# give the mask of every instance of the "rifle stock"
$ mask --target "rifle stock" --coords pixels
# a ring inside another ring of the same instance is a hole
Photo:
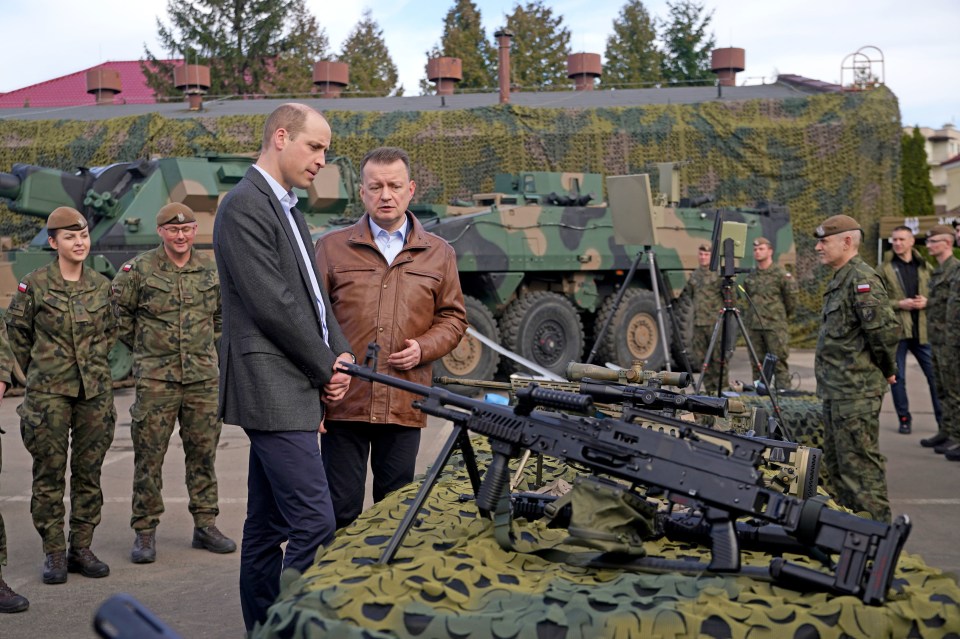
[[[740,561],[735,519],[747,516],[782,526],[787,534],[826,553],[839,554],[836,572],[827,574],[783,561],[772,562],[770,569],[772,577],[860,598],[869,605],[883,603],[899,556],[911,528],[907,516],[899,516],[893,526],[827,508],[817,499],[801,500],[764,487],[759,466],[764,445],[741,437],[732,449],[706,441],[685,424],[676,437],[622,421],[535,410],[535,406],[549,406],[563,410],[588,411],[593,401],[585,396],[531,387],[517,393],[518,406],[512,407],[485,403],[439,388],[425,386],[375,372],[376,352],[373,348],[366,358],[371,367],[343,363],[340,368],[352,376],[392,386],[423,397],[413,404],[426,413],[441,417],[489,438],[493,456],[476,499],[479,510],[493,513],[502,499],[508,498],[509,460],[526,449],[588,467],[591,472],[662,490],[668,501],[698,509],[710,526],[711,550],[710,570],[725,572],[740,570]],[[645,420],[675,426],[686,423],[643,410]]]

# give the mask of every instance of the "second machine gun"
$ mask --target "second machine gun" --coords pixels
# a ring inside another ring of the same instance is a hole
[[[370,346],[364,366],[342,363],[341,370],[362,379],[391,386],[422,397],[413,405],[428,414],[452,421],[455,429],[442,456],[448,457],[454,441],[469,448],[464,429],[489,437],[493,457],[478,489],[474,480],[477,507],[484,514],[509,515],[509,461],[526,449],[585,467],[593,474],[606,475],[632,485],[658,489],[670,503],[698,509],[709,528],[711,560],[706,569],[719,572],[737,572],[741,564],[735,521],[744,516],[774,524],[803,545],[838,557],[833,572],[824,572],[777,557],[769,564],[769,576],[780,582],[855,596],[871,606],[885,602],[899,557],[911,529],[910,519],[903,514],[889,524],[830,509],[821,498],[802,500],[764,487],[758,468],[764,445],[742,437],[735,452],[705,441],[688,429],[676,437],[619,420],[603,419],[537,410],[535,406],[549,406],[560,410],[589,411],[592,404],[590,397],[532,387],[517,392],[519,403],[516,407],[489,404],[442,389],[425,386],[375,372],[377,345]],[[404,522],[412,522],[437,476],[425,481]],[[664,418],[651,412],[642,418],[655,422]],[[441,459],[433,466],[442,467],[447,459]],[[473,460],[472,450],[463,457]]]

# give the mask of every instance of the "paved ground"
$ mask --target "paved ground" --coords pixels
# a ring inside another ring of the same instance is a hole
[[[8,432],[3,437],[3,469],[0,478],[0,508],[6,523],[10,564],[2,570],[7,582],[32,602],[29,612],[15,615],[0,615],[0,636],[4,639],[93,637],[90,623],[98,604],[116,592],[133,594],[186,638],[239,639],[244,634],[238,598],[239,553],[221,556],[190,548],[192,522],[187,510],[182,448],[175,436],[164,471],[167,511],[158,530],[158,561],[151,565],[132,565],[128,559],[134,533],[128,528],[133,456],[129,430],[132,389],[122,389],[117,392],[118,424],[114,444],[108,453],[103,471],[105,503],[102,522],[96,533],[93,548],[111,567],[111,576],[96,581],[71,574],[67,584],[52,586],[41,583],[42,549],[29,515],[30,459],[21,442],[15,409],[21,398],[7,397],[0,408],[0,427]],[[949,463],[918,445],[918,439],[934,434],[935,425],[924,379],[914,361],[910,360],[908,383],[914,417],[914,435],[898,435],[889,393],[882,414],[881,447],[888,460],[889,487],[894,513],[909,513],[915,525],[906,550],[921,554],[929,565],[960,573],[960,550],[955,541],[960,522],[960,499],[956,494],[960,463]],[[220,528],[240,542],[246,491],[247,440],[239,429],[225,426],[217,461],[221,500]],[[446,436],[446,425],[433,420],[424,435],[420,459],[421,469],[432,461]],[[793,353],[791,366],[801,376],[802,388],[814,389],[812,351]],[[731,378],[749,379],[749,367],[741,351],[734,360]]]

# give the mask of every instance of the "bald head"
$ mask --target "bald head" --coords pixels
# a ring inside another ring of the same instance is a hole
[[[322,118],[321,114],[308,106],[298,103],[287,103],[278,107],[268,116],[263,129],[261,150],[266,150],[278,129],[285,129],[290,138],[295,139],[304,128],[309,114],[313,113]]]
[[[332,136],[329,124],[319,112],[303,104],[289,103],[279,106],[267,119],[264,128],[261,152],[256,164],[288,191],[294,187],[306,189],[325,165],[325,153],[329,148]]]

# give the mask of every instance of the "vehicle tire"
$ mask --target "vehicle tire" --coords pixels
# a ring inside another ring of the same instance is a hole
[[[469,335],[464,335],[458,346],[448,354],[434,363],[433,372],[434,377],[445,376],[487,380],[492,380],[496,372],[500,357],[497,352],[485,346],[477,339]],[[498,343],[500,342],[500,335],[497,323],[489,309],[476,298],[465,295],[464,300],[468,322],[476,331]],[[477,389],[456,385],[449,388],[455,392],[474,394]]]
[[[558,293],[538,291],[521,296],[512,302],[506,309],[501,320],[503,344],[506,348],[535,363],[561,376],[565,375],[568,363],[581,361],[584,343],[584,330],[576,308],[567,298]],[[503,358],[503,368],[506,373],[527,372],[526,368],[507,358]]]
[[[598,351],[601,364],[609,362],[624,368],[630,368],[635,360],[643,360],[645,370],[661,370],[664,366],[666,358],[660,334],[656,308],[656,300],[652,291],[635,288],[626,290],[619,306],[614,314],[614,303],[617,295],[611,295],[605,300],[597,315],[596,326],[598,331],[609,316],[614,315]],[[665,315],[667,341],[669,345],[671,332]]]
[[[678,297],[673,304],[674,313],[680,330],[679,334],[674,334],[670,343],[672,360],[677,370],[683,370],[682,357],[681,352],[684,347],[687,351],[688,358],[693,371],[687,371],[699,373],[702,362],[695,362],[692,351],[693,335],[693,323],[694,311],[692,299],[688,297]]]
[[[133,359],[132,351],[127,346],[118,340],[108,355],[108,361],[111,373],[111,377],[114,382],[122,381],[129,377],[132,371]]]

